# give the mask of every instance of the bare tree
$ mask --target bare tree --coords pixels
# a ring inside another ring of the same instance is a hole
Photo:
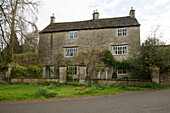
[[[11,51],[11,55],[12,55],[16,46],[19,37],[20,39],[21,37],[21,43],[22,45],[22,40],[27,38],[26,36],[27,32],[30,27],[34,27],[33,28],[32,30],[36,33],[38,33],[38,30],[35,24],[36,20],[37,20],[37,16],[38,8],[39,3],[32,0],[1,0],[0,3],[0,28],[1,36],[7,46],[8,47],[9,47]]]
[[[1,42],[3,42],[2,46],[5,45],[5,49],[4,47],[2,48],[3,50],[0,55],[1,59],[0,60],[0,67],[1,69],[10,62],[11,62],[13,57],[13,53],[17,53],[18,49],[22,48],[19,45],[19,41],[17,40],[21,39],[21,44],[23,43],[22,40],[24,40],[28,38],[26,34],[29,34],[26,32],[32,32],[36,34],[38,34],[38,30],[36,25],[35,23],[37,20],[37,15],[39,2],[37,2],[33,0],[0,0],[0,34]],[[33,31],[28,31],[31,30]]]

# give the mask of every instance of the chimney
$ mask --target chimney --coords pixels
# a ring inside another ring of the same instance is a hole
[[[95,20],[99,19],[99,14],[97,10],[98,9],[94,10],[93,16],[93,20]]]
[[[132,6],[131,9],[129,13],[130,17],[135,18],[135,9],[134,11]]]
[[[50,21],[51,25],[53,23],[55,23],[55,18],[53,13],[51,17],[51,23]]]

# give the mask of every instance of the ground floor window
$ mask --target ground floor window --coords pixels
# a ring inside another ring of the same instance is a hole
[[[119,68],[121,69],[117,69],[117,75],[127,75],[127,70],[123,68]]]
[[[44,66],[42,69],[43,78],[55,78],[54,73],[54,66]]]
[[[79,75],[79,66],[68,66],[67,69],[67,75]]]

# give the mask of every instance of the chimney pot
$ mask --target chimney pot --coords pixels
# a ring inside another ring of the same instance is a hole
[[[130,17],[135,18],[135,11],[132,6],[131,9],[129,13]]]
[[[94,10],[93,15],[93,20],[95,20],[99,19],[99,14],[97,10],[98,9]]]
[[[51,22],[49,23],[55,23],[55,21],[54,12],[51,17]]]

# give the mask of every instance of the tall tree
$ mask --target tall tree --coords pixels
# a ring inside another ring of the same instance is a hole
[[[12,57],[12,54],[20,52],[20,48],[18,39],[28,38],[26,36],[28,30],[32,30],[34,33],[38,33],[38,31],[37,27],[35,23],[37,21],[37,17],[38,7],[39,3],[33,0],[0,0],[0,36],[3,40],[6,46],[5,49],[8,53],[8,57]],[[29,29],[32,27],[34,29]]]
[[[31,25],[33,28],[34,32],[38,32],[38,30],[35,24],[35,23],[37,19],[38,6],[38,2],[36,2],[32,0],[1,0],[0,5],[0,17],[1,15],[0,24],[1,36],[6,44],[11,50],[12,54],[14,52],[14,53],[18,51],[14,51],[15,49],[17,50],[17,45],[19,45],[18,38],[28,38],[24,35],[27,33],[27,29],[29,29]]]

